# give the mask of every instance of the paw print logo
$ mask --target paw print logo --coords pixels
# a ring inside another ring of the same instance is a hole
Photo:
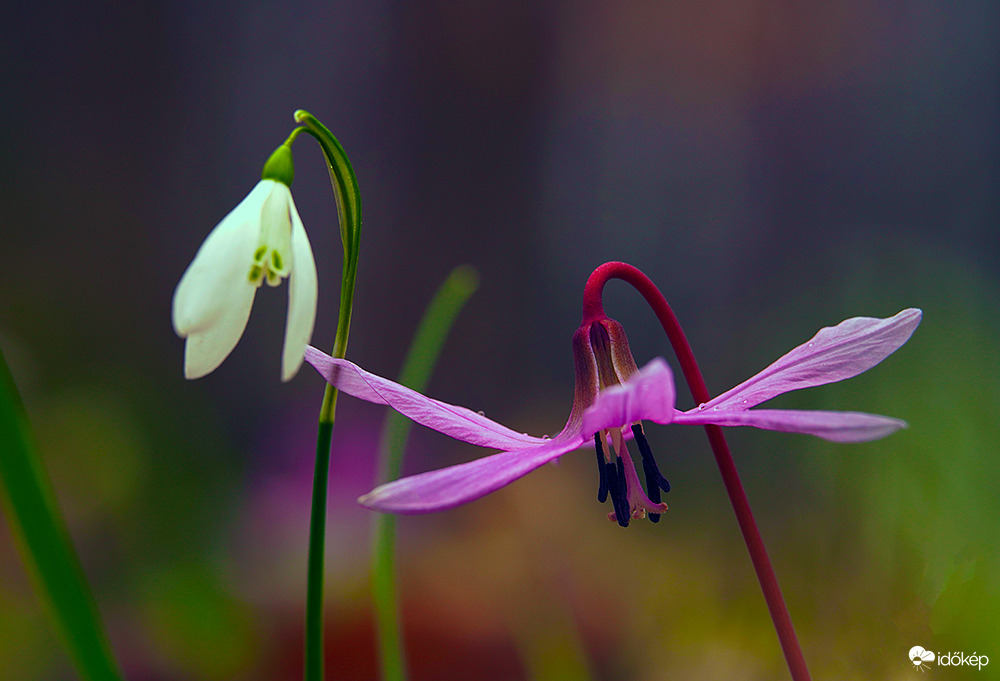
[[[913,665],[922,671],[929,668],[928,663],[935,661],[935,655],[933,652],[926,650],[920,646],[914,646],[909,650],[908,657]]]

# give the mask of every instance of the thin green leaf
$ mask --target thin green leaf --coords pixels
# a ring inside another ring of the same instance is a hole
[[[5,361],[0,354],[0,489],[4,507],[25,562],[64,639],[81,676],[90,681],[120,681],[122,677],[112,654],[93,598],[54,498],[49,479],[31,441],[26,415]]]
[[[452,272],[438,291],[427,309],[412,343],[400,374],[399,383],[423,393],[437,361],[446,338],[459,311],[478,286],[478,274],[469,266],[460,266]],[[384,681],[404,681],[407,677],[405,657],[400,627],[394,563],[395,545],[395,516],[388,514],[378,514],[373,522],[373,554],[372,577],[381,670]],[[384,422],[379,451],[379,483],[399,478],[402,459],[412,422],[395,411],[390,410]]]

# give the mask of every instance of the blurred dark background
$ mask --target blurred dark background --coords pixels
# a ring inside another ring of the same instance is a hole
[[[261,291],[244,338],[218,371],[193,383],[182,379],[182,344],[169,323],[172,290],[206,234],[257,183],[262,163],[293,127],[292,111],[307,108],[333,131],[353,159],[363,199],[364,229],[349,357],[376,373],[395,376],[423,308],[452,267],[469,262],[481,273],[481,287],[455,325],[429,392],[535,434],[558,432],[570,407],[573,381],[569,340],[579,321],[582,284],[600,262],[623,259],[645,270],[673,303],[715,393],[729,388],[827,325],[851,316],[887,316],[909,306],[924,308],[924,323],[898,355],[853,381],[783,398],[782,406],[873,411],[907,419],[911,428],[877,443],[838,446],[800,436],[733,430],[730,440],[814,674],[821,679],[911,678],[910,646],[997,656],[976,678],[1000,678],[998,498],[1000,138],[1000,7],[991,2],[524,2],[140,2],[39,2],[5,11],[0,136],[3,253],[0,336],[120,659],[135,680],[299,679],[309,489],[321,381],[307,365],[288,385],[278,381],[287,289]],[[696,429],[651,427],[649,436],[673,488],[664,520],[619,529],[596,502],[592,454],[576,453],[467,508],[400,521],[400,583],[414,679],[783,679],[780,651],[707,445]],[[330,508],[327,599],[330,679],[370,679],[375,673],[367,578],[369,514],[352,502],[373,485],[373,452],[384,411],[344,398],[338,414]],[[69,664],[28,580],[4,523],[0,523],[0,679],[72,679]],[[295,194],[320,270],[320,310],[313,343],[333,344],[341,263],[335,208],[320,152],[305,136],[296,146]],[[621,284],[609,285],[605,309],[625,325],[638,363],[671,353],[642,299]],[[417,428],[405,468],[414,473],[486,453]]]

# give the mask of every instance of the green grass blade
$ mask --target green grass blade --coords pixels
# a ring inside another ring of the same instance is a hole
[[[381,670],[383,681],[404,681],[407,677],[405,657],[399,622],[398,600],[395,579],[395,516],[388,514],[377,514],[373,523],[373,549],[372,582]],[[478,275],[471,267],[462,266],[454,269],[437,293],[427,309],[412,343],[399,378],[399,383],[423,393],[455,317],[478,286]],[[395,479],[400,475],[402,459],[412,422],[391,409],[385,421],[380,442],[379,461],[379,483]]]
[[[61,631],[79,672],[87,681],[120,681],[122,677],[112,654],[91,593],[55,501],[50,482],[30,438],[26,414],[5,361],[0,354],[0,491],[0,498],[27,567]]]

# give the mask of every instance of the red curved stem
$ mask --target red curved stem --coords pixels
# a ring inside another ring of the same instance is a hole
[[[809,681],[810,676],[779,586],[722,429],[716,425],[705,425],[707,435],[751,558],[792,677],[794,681]],[[682,328],[665,298],[648,277],[635,267],[621,262],[608,262],[597,268],[588,279],[584,290],[583,313],[584,322],[603,317],[602,292],[607,280],[614,278],[621,279],[634,287],[652,308],[667,335],[676,354],[695,402],[699,404],[709,401],[710,396],[699,368]]]

